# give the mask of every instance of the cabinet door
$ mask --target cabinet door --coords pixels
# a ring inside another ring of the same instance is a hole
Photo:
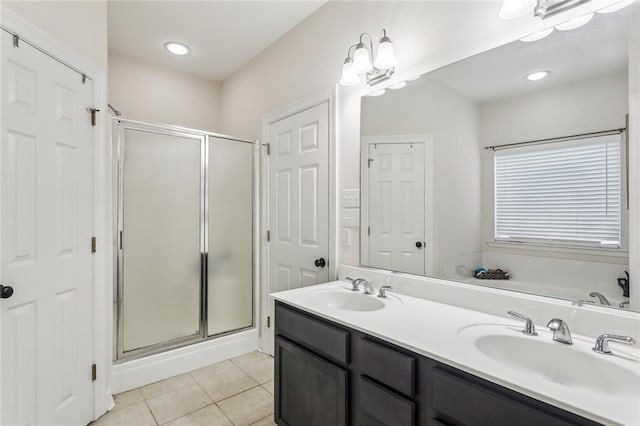
[[[347,389],[348,372],[321,358],[282,337],[275,337],[275,420],[279,425],[302,426],[323,426],[330,425],[341,426],[347,424]]]

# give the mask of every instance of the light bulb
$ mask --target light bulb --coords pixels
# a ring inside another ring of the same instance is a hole
[[[526,78],[531,81],[538,81],[548,76],[549,72],[547,71],[536,71],[538,72],[534,72],[528,75],[527,76]]]
[[[167,42],[164,46],[167,51],[176,55],[184,55],[189,54],[190,50],[186,45],[176,42]]]
[[[368,50],[363,43],[359,43],[354,53],[353,64],[354,68],[357,73],[367,73],[373,69],[370,59]]]
[[[619,2],[618,2],[604,8],[597,11],[599,13],[610,13],[615,12],[632,4],[635,0],[624,0]]]
[[[520,39],[521,41],[526,42],[532,42],[540,40],[546,37],[552,33],[554,29],[555,28],[551,27],[537,32],[535,32],[527,36]]]
[[[390,69],[395,67],[397,63],[397,60],[394,54],[393,44],[388,37],[384,36],[380,41],[378,48],[376,57],[374,62],[374,66],[379,69]]]
[[[588,13],[590,14],[583,15],[569,20],[556,26],[555,28],[561,31],[566,31],[576,29],[588,23],[593,17],[595,13]]]
[[[353,61],[349,58],[347,58],[344,63],[342,71],[342,75],[340,80],[340,84],[344,86],[351,86],[356,85],[360,83],[360,78],[354,69],[353,65]]]
[[[532,11],[537,4],[537,0],[504,0],[502,7],[499,13],[499,17],[506,20],[518,18],[523,16]]]

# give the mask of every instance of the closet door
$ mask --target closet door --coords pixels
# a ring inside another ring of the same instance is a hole
[[[201,263],[201,212],[202,164],[201,155],[204,148],[204,137],[156,129],[150,130],[132,125],[123,129],[122,139],[121,214],[121,292],[122,302],[120,323],[121,349],[124,353],[141,348],[199,338],[201,334],[200,309]]]
[[[207,304],[208,334],[210,336],[252,326],[253,322],[253,182],[253,144],[213,137],[209,137],[208,162],[208,273]]]

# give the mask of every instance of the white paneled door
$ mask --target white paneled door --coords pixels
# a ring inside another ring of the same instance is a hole
[[[11,287],[14,291],[11,297],[0,299],[0,425],[86,425],[92,418],[93,409],[92,358],[92,265],[91,242],[93,223],[93,150],[94,133],[87,108],[92,107],[92,82],[88,79],[83,85],[81,75],[21,41],[15,48],[12,36],[1,30],[2,34],[2,121],[0,153],[1,163],[1,249],[0,284]],[[4,287],[4,297],[11,293]]]
[[[268,244],[268,259],[269,293],[327,282],[329,278],[328,256],[329,252],[329,106],[327,101],[319,105],[270,124],[269,135],[270,153],[268,163],[268,195],[269,213],[268,226],[270,237]]]
[[[423,275],[425,271],[425,202],[425,143],[373,143],[368,145],[368,203],[369,221],[366,229],[368,241],[368,265],[391,270]]]

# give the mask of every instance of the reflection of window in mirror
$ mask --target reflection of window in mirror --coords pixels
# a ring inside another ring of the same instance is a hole
[[[584,137],[546,141],[539,144],[525,144],[498,150],[494,155],[495,240],[539,245],[605,249],[621,249],[623,197],[622,142],[620,131],[611,135]]]

